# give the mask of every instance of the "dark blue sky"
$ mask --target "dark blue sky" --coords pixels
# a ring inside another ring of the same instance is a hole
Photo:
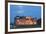
[[[10,22],[13,22],[14,24],[14,17],[17,16],[31,16],[35,18],[36,16],[38,20],[41,16],[41,6],[33,6],[21,5],[10,5]]]

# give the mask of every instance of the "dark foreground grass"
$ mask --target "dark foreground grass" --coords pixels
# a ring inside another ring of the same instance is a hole
[[[25,28],[40,28],[42,26],[40,25],[19,25],[17,26],[11,25],[10,28],[13,29]]]

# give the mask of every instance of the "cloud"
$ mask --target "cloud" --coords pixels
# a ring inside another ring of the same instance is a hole
[[[25,12],[22,10],[16,12],[20,14],[23,13]]]
[[[18,6],[20,10],[21,8],[22,10],[23,6]]]
[[[21,8],[24,6],[17,6]]]

